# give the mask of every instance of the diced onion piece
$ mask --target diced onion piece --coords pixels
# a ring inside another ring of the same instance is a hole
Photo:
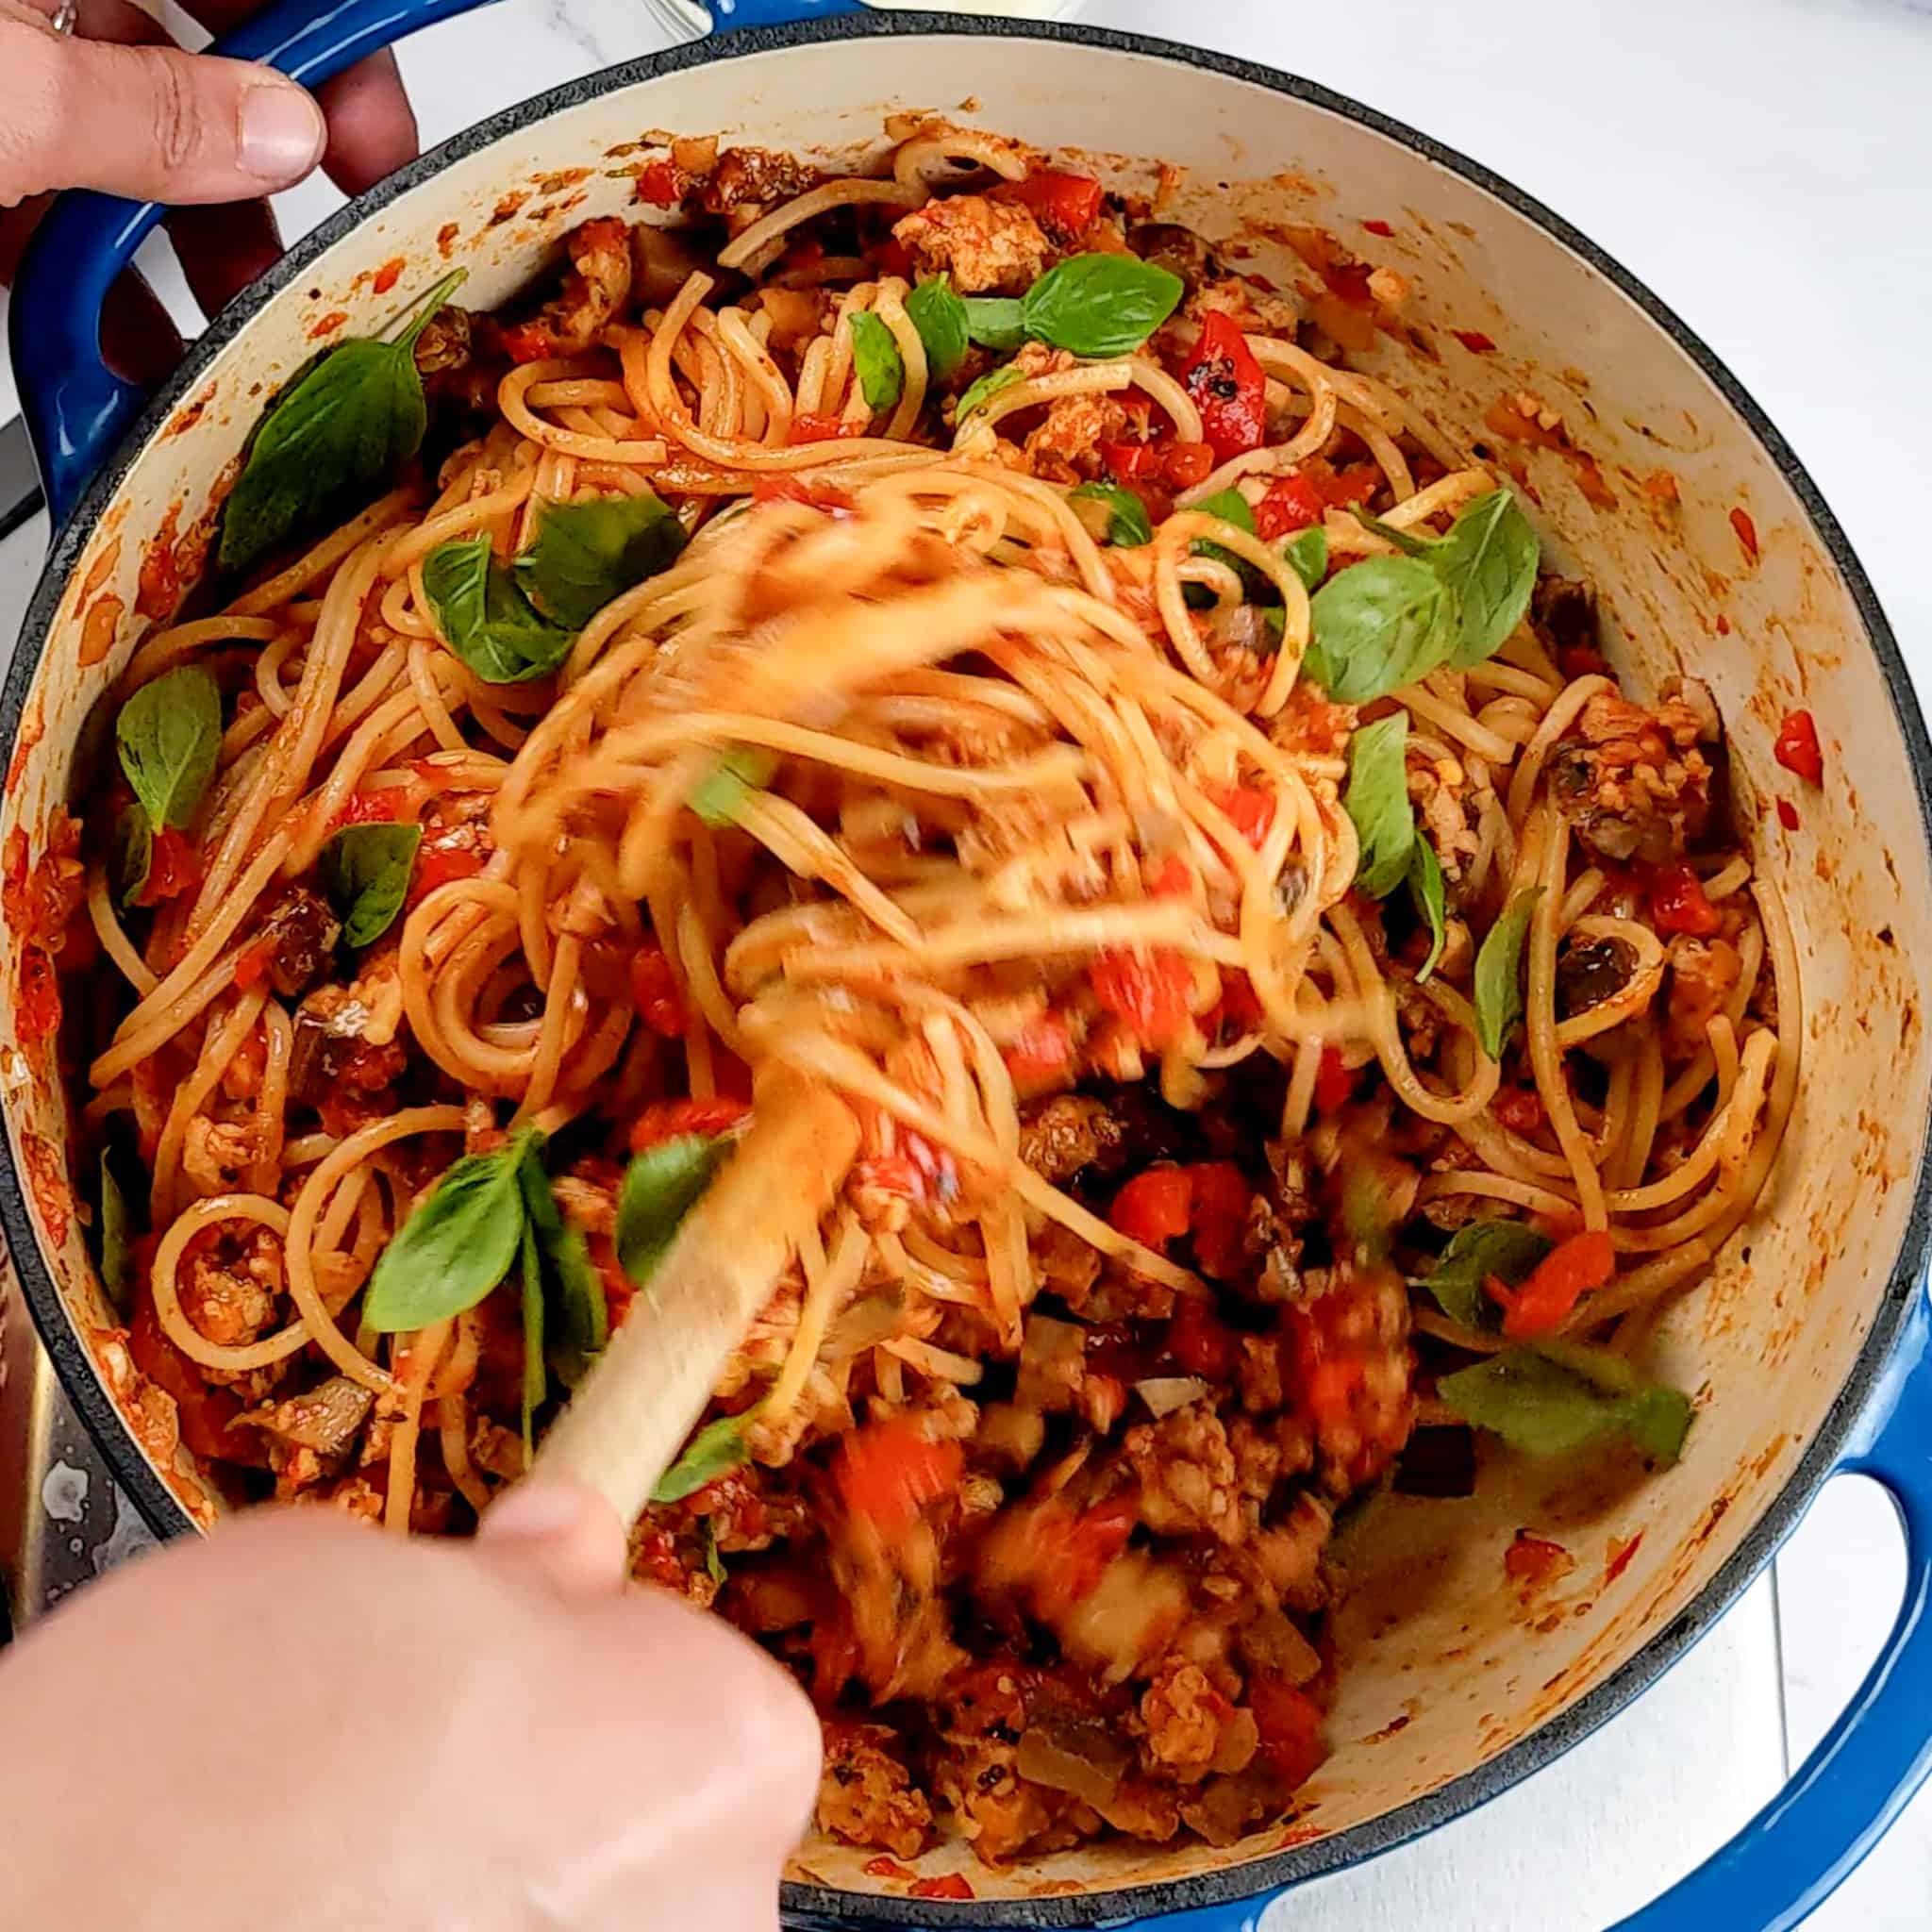
[[[1159,1419],[1210,1393],[1210,1386],[1205,1379],[1195,1376],[1164,1376],[1143,1379],[1133,1386],[1155,1418]]]
[[[1099,1724],[1062,1719],[1031,1725],[1020,1738],[1015,1761],[1020,1774],[1038,1785],[1070,1793],[1094,1807],[1111,1803],[1133,1757],[1129,1749]]]

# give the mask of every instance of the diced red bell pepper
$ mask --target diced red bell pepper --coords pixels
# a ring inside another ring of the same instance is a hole
[[[232,975],[234,986],[242,991],[247,991],[261,983],[267,974],[276,949],[276,940],[272,936],[265,936],[249,946],[237,958]]]
[[[908,1895],[915,1898],[955,1901],[971,1901],[976,1897],[973,1885],[961,1874],[956,1873],[917,1879],[908,1890]]]
[[[1225,312],[1214,309],[1207,315],[1193,354],[1180,374],[1183,384],[1200,410],[1205,437],[1220,461],[1260,446],[1265,431],[1266,376],[1248,346],[1240,325]]]
[[[1189,1024],[1193,974],[1186,958],[1171,948],[1157,948],[1147,953],[1110,949],[1098,954],[1088,973],[1096,999],[1106,1010],[1122,1020],[1144,1046],[1160,1050],[1178,1039]]]
[[[1480,354],[1492,353],[1496,348],[1496,343],[1485,331],[1456,329],[1451,331],[1461,344],[1472,353]]]
[[[1320,1707],[1303,1690],[1279,1676],[1257,1673],[1248,1683],[1248,1699],[1261,1740],[1257,1756],[1283,1784],[1292,1788],[1304,1783],[1327,1756],[1322,1739],[1324,1719]]]
[[[1196,1258],[1203,1272],[1218,1279],[1229,1279],[1238,1273],[1252,1191],[1238,1166],[1228,1160],[1195,1164],[1191,1170],[1192,1188],[1190,1224]]]
[[[441,887],[455,881],[476,876],[483,871],[483,857],[475,850],[460,846],[425,848],[419,853],[408,899],[408,907],[413,908]]]
[[[1176,490],[1189,490],[1205,481],[1215,466],[1215,452],[1208,442],[1177,442],[1166,446],[1161,466],[1163,476]]]
[[[1273,792],[1257,786],[1211,787],[1209,796],[1226,815],[1250,845],[1258,850],[1265,841],[1274,819],[1275,798]]]
[[[911,1417],[896,1416],[875,1422],[844,1437],[834,1465],[835,1479],[847,1509],[855,1516],[868,1518],[883,1534],[901,1534],[912,1525],[922,1508],[948,1494],[957,1484],[964,1467],[964,1452],[958,1441],[931,1440]]]
[[[1800,827],[1800,817],[1794,806],[1788,799],[1780,798],[1776,802],[1776,812],[1780,824],[1787,831],[1797,831]]]
[[[198,848],[181,832],[172,827],[164,827],[152,835],[150,862],[147,875],[135,896],[135,904],[144,907],[158,906],[198,888],[204,874]]]
[[[1142,873],[1147,891],[1152,897],[1184,897],[1191,891],[1194,874],[1187,860],[1176,855],[1171,855],[1150,873]]]
[[[1329,1045],[1322,1048],[1314,1087],[1314,1101],[1317,1110],[1324,1113],[1333,1113],[1348,1103],[1355,1090],[1356,1075],[1346,1068],[1339,1048]]]
[[[1657,867],[1650,882],[1650,907],[1652,923],[1660,933],[1682,934],[1704,939],[1712,936],[1721,929],[1721,916],[1707,895],[1701,881],[1688,863],[1678,862]]]
[[[1774,755],[1778,763],[1813,786],[1822,784],[1823,774],[1822,750],[1813,717],[1807,710],[1798,709],[1787,714],[1774,741]]]
[[[668,958],[660,947],[646,942],[631,957],[630,980],[633,1002],[639,1014],[650,1030],[665,1038],[680,1038],[686,1030],[688,1017],[678,982]]]
[[[745,1101],[722,1095],[707,1099],[662,1100],[647,1104],[633,1122],[627,1141],[633,1153],[640,1153],[660,1142],[685,1135],[724,1133],[747,1117],[751,1108]]]
[[[689,180],[670,158],[660,158],[646,165],[638,176],[635,193],[638,201],[662,208],[676,207],[688,191]]]
[[[1171,1166],[1156,1166],[1130,1179],[1117,1193],[1109,1212],[1109,1223],[1117,1231],[1158,1253],[1168,1241],[1189,1232],[1193,1195],[1193,1176],[1188,1169]]]
[[[1065,1079],[1072,1071],[1074,1053],[1074,1042],[1065,1019],[1050,1011],[1024,1024],[1003,1054],[1008,1072],[1024,1096],[1040,1092]]]
[[[1272,481],[1255,513],[1257,535],[1266,541],[1322,522],[1325,503],[1320,491],[1311,480],[1298,474],[1281,476]]]
[[[1382,486],[1385,479],[1379,467],[1373,463],[1356,463],[1316,478],[1317,488],[1325,505],[1343,508],[1366,504]]]
[[[1052,239],[1065,245],[1078,240],[1092,225],[1099,213],[1103,190],[1099,179],[1058,170],[1038,170],[1020,180],[1004,182],[992,191],[991,199],[1017,203],[1028,208]]]
[[[336,813],[332,822],[335,826],[406,821],[413,817],[416,801],[409,787],[388,786],[353,791]]]
[[[1162,453],[1158,445],[1144,441],[1104,441],[1099,446],[1100,455],[1108,471],[1116,481],[1124,483],[1152,477],[1159,472]]]
[[[1167,1334],[1167,1347],[1176,1365],[1186,1373],[1216,1384],[1224,1384],[1232,1378],[1238,1359],[1238,1341],[1232,1330],[1219,1319],[1207,1298],[1191,1295],[1179,1299]]]
[[[1553,1334],[1574,1308],[1583,1294],[1604,1287],[1613,1276],[1615,1263],[1612,1241],[1607,1230],[1595,1229],[1576,1234],[1552,1250],[1523,1283],[1513,1291],[1496,1275],[1486,1277],[1485,1291],[1504,1308],[1503,1332],[1512,1340],[1534,1340]]]
[[[1133,1491],[1083,1511],[1069,1524],[1060,1524],[1050,1564],[1044,1565],[1033,1587],[1035,1607],[1049,1622],[1064,1615],[1096,1590],[1105,1573],[1124,1550],[1138,1521],[1138,1496]]]

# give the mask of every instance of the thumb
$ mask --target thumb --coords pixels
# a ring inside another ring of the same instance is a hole
[[[0,207],[44,191],[79,187],[173,204],[227,202],[288,186],[308,173],[322,156],[326,132],[320,108],[299,86],[256,64],[159,48],[69,39],[0,24]]]
[[[614,1511],[596,1493],[577,1484],[539,1478],[517,1484],[489,1508],[480,1521],[477,1541],[490,1554],[525,1572],[541,1575],[569,1595],[608,1595],[619,1591],[628,1571],[626,1533]]]

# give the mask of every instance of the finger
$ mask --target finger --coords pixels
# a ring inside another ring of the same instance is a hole
[[[0,117],[0,204],[53,189],[82,186],[134,197],[181,203],[234,201],[291,184],[308,173],[322,154],[326,129],[315,102],[295,85],[256,65],[150,47],[127,47],[58,38],[27,26],[0,21],[0,71],[9,79],[8,111]]]
[[[414,158],[419,151],[418,127],[392,55],[385,50],[366,58],[317,90],[330,132],[323,164],[331,180],[347,194],[358,194]]]
[[[609,1594],[621,1588],[627,1572],[627,1540],[624,1526],[603,1499],[578,1484],[529,1480],[511,1489],[482,1516],[477,1540],[491,1555],[541,1576],[568,1595]]]
[[[242,288],[265,272],[282,253],[282,242],[273,211],[265,201],[176,208],[168,215],[165,225],[192,293],[205,315],[211,319]]]
[[[185,352],[185,345],[163,304],[138,271],[130,269],[115,279],[103,305],[100,337],[103,357],[115,374],[144,388],[155,388],[174,368]]]

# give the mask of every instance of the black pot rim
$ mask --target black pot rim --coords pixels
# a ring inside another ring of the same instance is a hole
[[[897,37],[1077,41],[1101,50],[1161,59],[1264,88],[1371,129],[1492,195],[1599,272],[1687,355],[1751,430],[1798,500],[1857,607],[1912,765],[1921,823],[1932,848],[1932,749],[1902,656],[1867,575],[1807,472],[1766,414],[1698,334],[1628,271],[1552,209],[1490,169],[1412,127],[1302,76],[1153,37],[1085,25],[894,11],[720,35],[600,71],[501,111],[442,143],[358,198],[307,236],[214,320],[92,484],[53,544],[0,695],[0,751],[10,752],[62,588],[91,531],[142,452],[216,355],[240,334],[258,309],[358,225],[455,161],[578,104],[669,74],[792,47]],[[1739,1546],[1691,1603],[1606,1679],[1521,1740],[1433,1791],[1339,1834],[1196,1877],[1136,1886],[1082,1897],[950,1903],[863,1895],[805,1883],[784,1887],[785,1923],[806,1932],[861,1924],[1062,1927],[1110,1924],[1250,1898],[1358,1862],[1462,1816],[1550,1762],[1626,1706],[1682,1656],[1742,1593],[1837,1465],[1850,1431],[1868,1401],[1932,1248],[1932,1143],[1923,1144],[1904,1240],[1860,1355],[1796,1470]],[[193,1527],[184,1508],[155,1473],[106,1390],[42,1256],[27,1211],[8,1128],[0,1155],[0,1217],[31,1312],[61,1382],[117,1479],[158,1535],[175,1536]]]

